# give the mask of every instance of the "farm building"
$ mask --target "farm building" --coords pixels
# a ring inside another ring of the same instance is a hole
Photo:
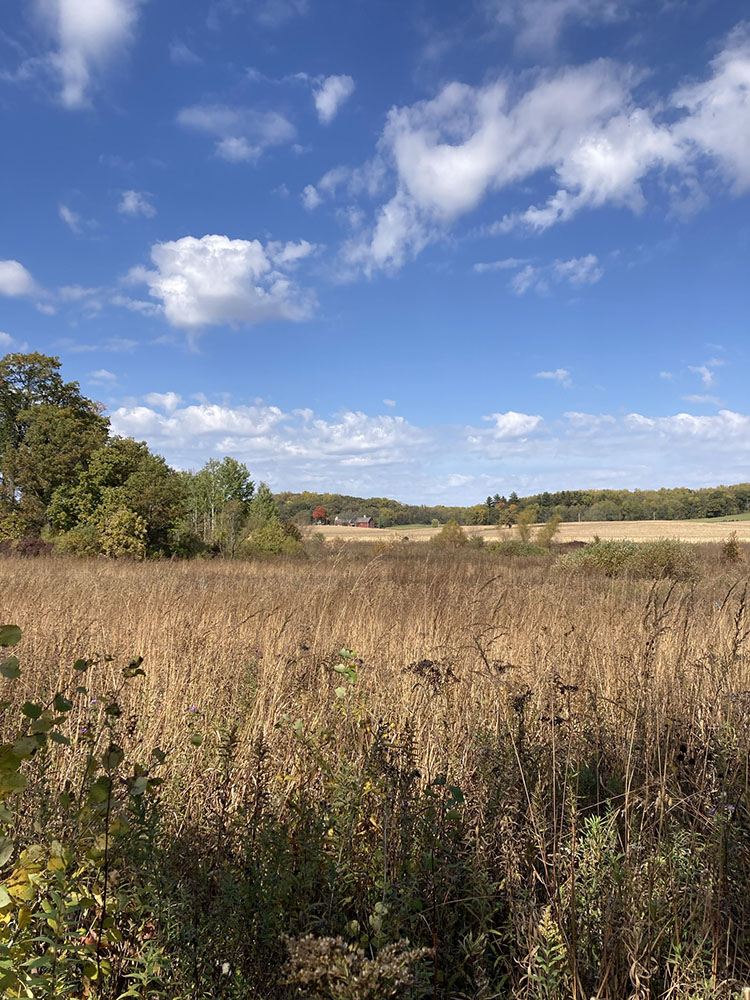
[[[333,523],[338,526],[357,527],[368,528],[366,527],[375,528],[375,523],[373,517],[361,516],[353,519],[336,516]]]

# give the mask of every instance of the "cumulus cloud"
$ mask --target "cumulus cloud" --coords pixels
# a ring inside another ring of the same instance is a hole
[[[19,262],[15,260],[0,260],[0,295],[13,298],[18,297],[31,297],[39,294],[39,289],[30,272]]]
[[[315,105],[319,119],[324,124],[328,124],[334,119],[343,103],[351,96],[355,88],[354,80],[349,75],[333,75],[325,78],[314,88],[313,93]]]
[[[495,191],[517,189],[535,175],[547,180],[555,191],[545,202],[512,210],[485,232],[498,235],[521,226],[538,232],[584,211],[612,204],[639,213],[647,204],[642,182],[653,174],[674,191],[688,183],[694,195],[705,167],[721,173],[735,195],[750,184],[750,132],[746,126],[750,109],[750,30],[743,26],[732,33],[703,80],[678,89],[669,96],[639,104],[634,94],[642,76],[631,67],[607,60],[514,78],[506,77],[476,87],[454,81],[444,86],[435,97],[390,110],[375,155],[366,169],[392,192],[370,219],[343,247],[343,259],[353,274],[400,267],[471,212]],[[584,283],[598,279],[596,267],[566,277]],[[523,291],[533,285],[531,272],[517,282]],[[347,183],[331,185],[332,197],[341,189],[352,195]],[[322,180],[315,187],[321,196]]]
[[[156,210],[150,200],[151,196],[146,192],[139,192],[135,190],[126,190],[122,192],[120,201],[118,205],[118,213],[129,216],[142,216],[147,218],[151,218],[156,214]]]
[[[308,211],[312,211],[322,204],[323,199],[314,185],[308,183],[303,190],[301,197],[304,206]]]
[[[142,0],[35,0],[35,8],[43,28],[54,41],[55,50],[46,61],[60,80],[60,102],[68,109],[82,108],[90,102],[90,91],[114,61],[120,58],[132,40]]]
[[[260,111],[250,108],[220,104],[198,104],[181,109],[177,116],[178,123],[184,127],[216,139],[215,151],[216,155],[231,162],[256,162],[267,149],[291,142],[296,134],[294,126],[282,115],[273,111]]]
[[[523,437],[537,429],[542,424],[543,420],[542,416],[520,413],[511,410],[503,413],[494,413],[484,419],[494,422],[494,426],[491,431],[492,436],[498,439],[506,439]]]
[[[571,387],[572,383],[571,374],[569,370],[562,368],[558,368],[554,370],[544,370],[535,373],[535,377],[541,379],[555,381],[565,387]]]
[[[151,296],[159,303],[168,322],[172,325],[194,334],[206,326],[221,325],[249,327],[266,320],[305,320],[311,315],[314,304],[313,294],[295,285],[285,272],[314,249],[310,243],[271,243],[264,247],[259,240],[230,239],[220,235],[207,235],[201,238],[187,237],[154,245],[151,250],[152,270],[137,268],[130,273],[131,281],[145,283]]]
[[[429,434],[397,416],[370,416],[360,411],[346,410],[330,419],[323,418],[306,409],[284,412],[279,407],[262,404],[233,406],[208,402],[187,405],[174,393],[151,393],[142,403],[118,408],[111,415],[113,432],[142,439],[184,467],[201,463],[208,454],[232,454],[251,465],[274,469],[291,468],[306,472],[309,467],[325,468],[330,475],[336,470],[352,470],[412,464],[429,444]]]

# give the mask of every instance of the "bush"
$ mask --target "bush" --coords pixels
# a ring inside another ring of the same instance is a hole
[[[474,549],[480,550],[485,548],[485,539],[483,535],[477,534],[471,534],[469,537],[468,544],[469,548]]]
[[[251,556],[259,554],[282,555],[300,555],[304,551],[301,542],[285,529],[277,519],[270,519],[253,530],[248,540],[242,544],[239,551],[240,555]]]
[[[99,555],[102,551],[100,530],[94,525],[88,524],[82,524],[54,538],[55,549],[63,554],[84,557]]]
[[[487,546],[488,551],[498,555],[514,557],[549,556],[549,550],[532,542],[526,541],[519,539],[509,539],[504,541],[492,543]]]
[[[639,544],[625,540],[598,540],[575,552],[561,556],[557,564],[560,569],[582,572],[602,572],[611,577],[627,574],[643,578],[685,580],[694,578],[697,574],[697,557],[694,549],[675,539],[659,539],[654,541]]]
[[[736,563],[742,560],[742,551],[737,536],[736,529],[726,538],[722,545],[721,554],[723,560],[730,563]]]
[[[433,543],[446,548],[457,548],[467,545],[469,540],[465,532],[455,519],[451,518],[444,526],[438,534],[432,539]]]
[[[15,553],[20,556],[32,558],[49,555],[53,552],[54,547],[51,543],[36,537],[26,537],[18,540],[15,544]]]

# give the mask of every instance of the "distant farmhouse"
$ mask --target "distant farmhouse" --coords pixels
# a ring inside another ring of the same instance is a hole
[[[371,517],[361,516],[355,519],[351,520],[342,519],[340,516],[336,516],[334,520],[334,525],[362,528],[375,528],[375,520]]]

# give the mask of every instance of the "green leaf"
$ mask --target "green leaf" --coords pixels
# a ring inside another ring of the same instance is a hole
[[[119,746],[112,744],[104,754],[102,758],[102,764],[106,770],[110,771],[117,769],[124,759],[124,752]]]
[[[114,702],[109,704],[105,708],[105,714],[111,717],[118,718],[122,715],[121,707],[116,703]]]
[[[4,797],[8,795],[21,792],[25,789],[27,782],[26,776],[15,771],[0,774],[0,795]]]
[[[3,909],[8,906],[12,904],[12,900],[7,892],[4,887],[0,886],[0,909]]]
[[[85,672],[89,667],[89,661],[82,659],[78,659],[73,665],[73,669],[80,672]]]
[[[36,720],[42,715],[43,709],[40,705],[28,701],[23,704],[21,711],[24,715],[32,720]]]
[[[15,846],[10,838],[4,837],[0,837],[0,868],[6,864],[12,855]],[[4,904],[0,903],[0,907]]]
[[[111,792],[111,782],[109,778],[105,776],[101,776],[92,785],[89,792],[89,798],[90,802],[97,804],[106,802]]]
[[[61,733],[55,732],[54,731],[49,734],[50,739],[54,742],[62,745],[69,746],[70,744],[70,739]]]
[[[335,694],[337,698],[341,700],[345,698],[347,693],[347,688],[340,686],[335,689]]]
[[[20,675],[19,661],[16,657],[12,656],[0,662],[0,674],[8,679],[17,679]]]
[[[457,786],[449,786],[449,791],[455,803],[459,804],[463,804],[465,800],[462,790]]]
[[[17,645],[22,637],[21,629],[15,625],[5,625],[0,627],[0,646],[9,647]]]
[[[72,702],[65,697],[61,693],[55,694],[54,703],[55,710],[59,712],[67,712],[71,710],[73,706]]]
[[[131,796],[136,797],[140,796],[147,790],[148,780],[145,776],[140,776],[130,780],[128,787],[128,791]]]
[[[202,735],[197,732],[193,732],[190,737],[190,741],[195,747],[199,747],[202,745],[203,739]]]

